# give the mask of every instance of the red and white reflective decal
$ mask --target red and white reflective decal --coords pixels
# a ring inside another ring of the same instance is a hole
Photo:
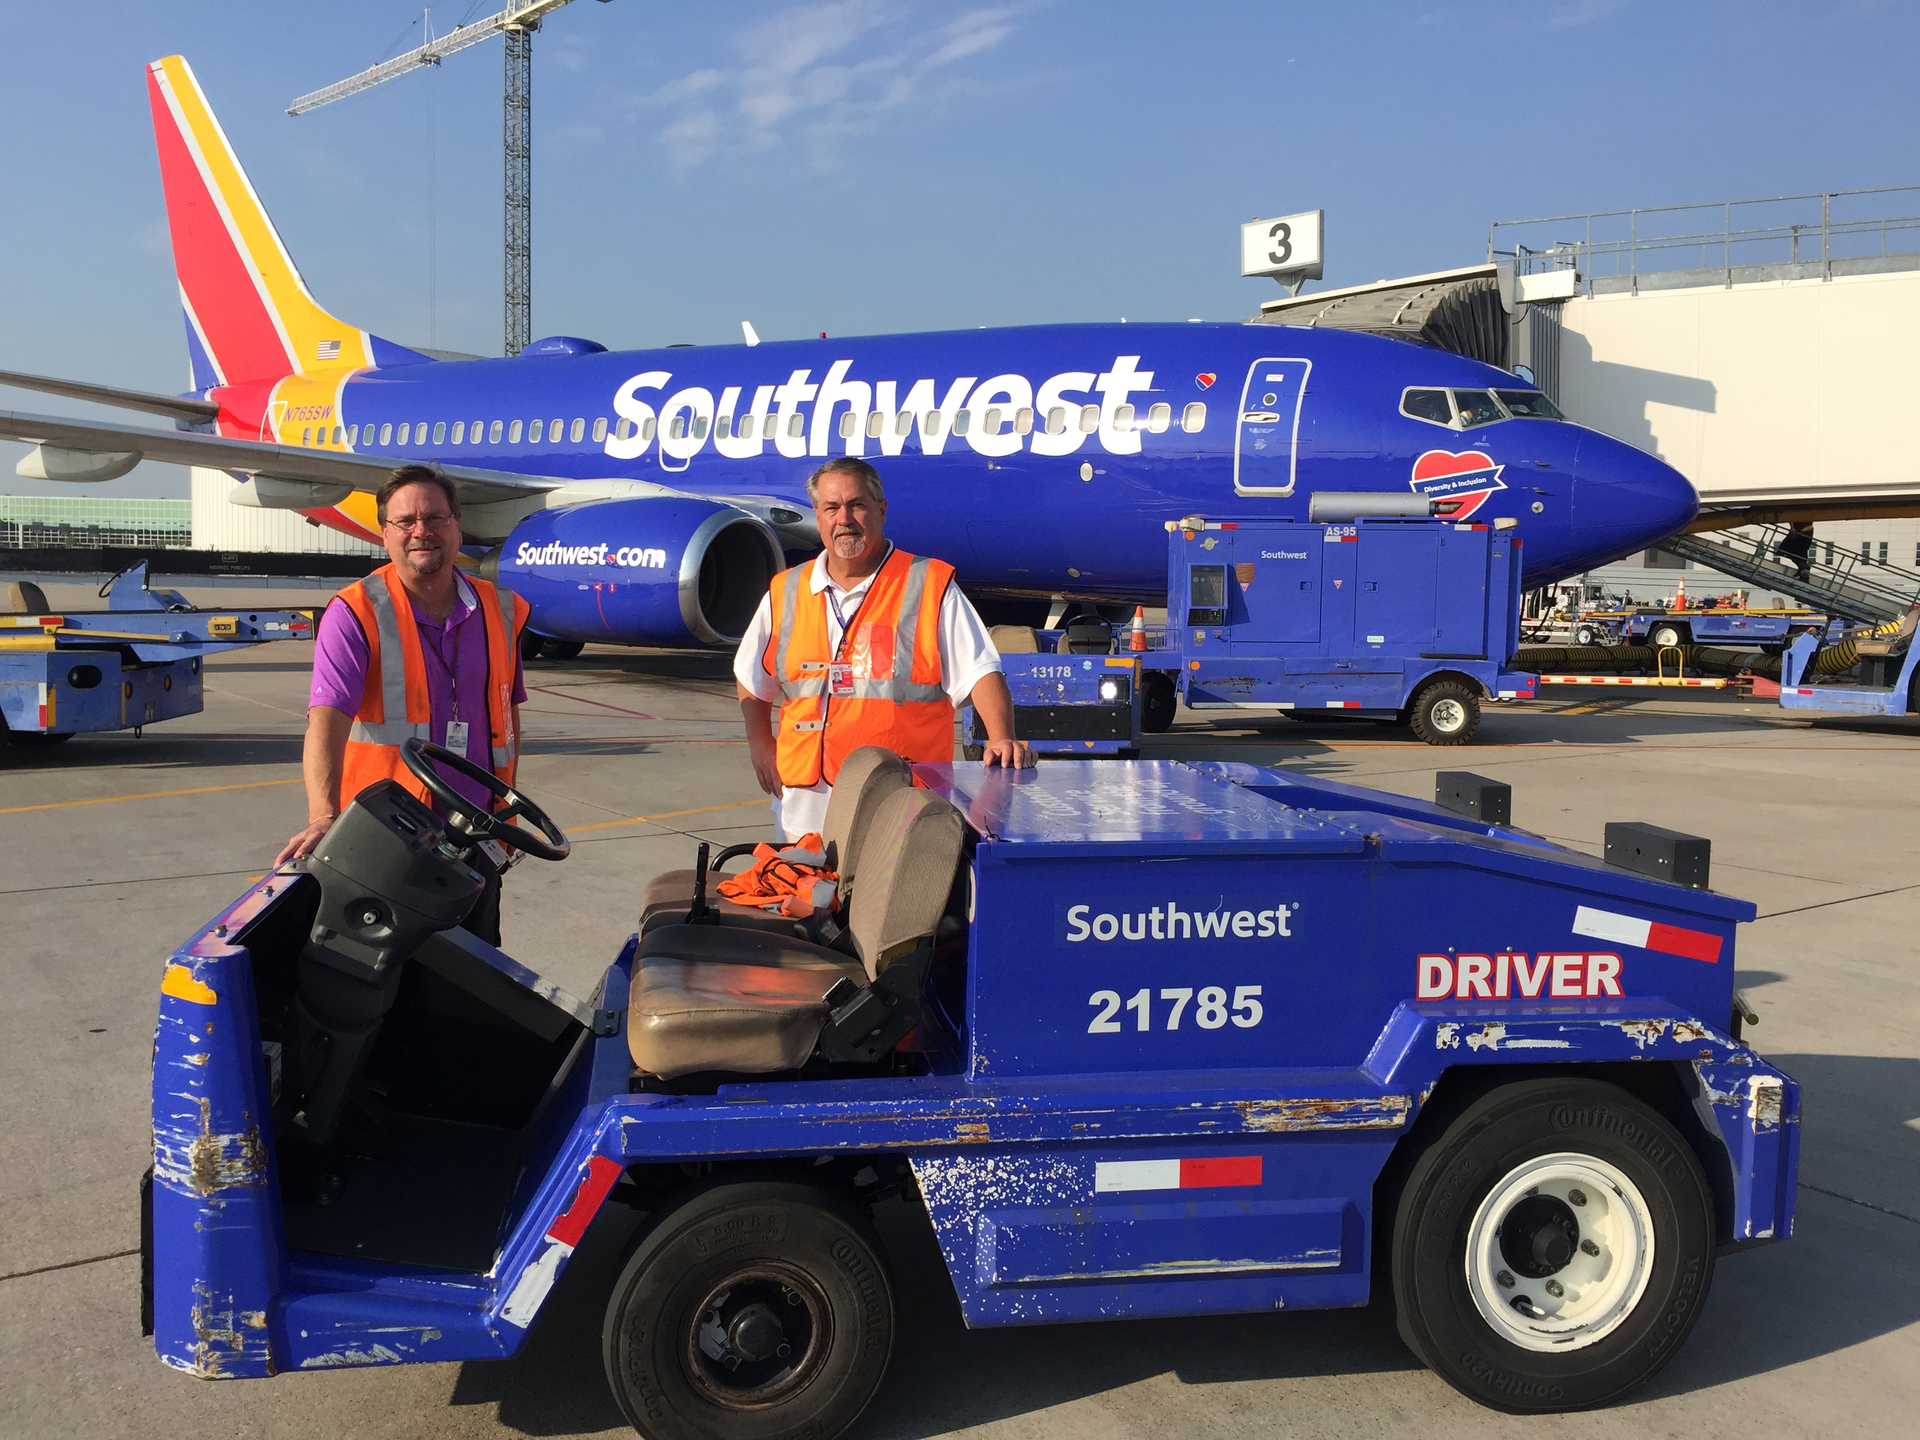
[[[606,1156],[596,1155],[589,1160],[588,1174],[581,1182],[569,1207],[549,1228],[546,1236],[570,1247],[577,1246],[589,1223],[624,1169],[618,1162]]]
[[[1347,701],[1331,701],[1325,702],[1325,708],[1360,708],[1361,702],[1354,700]]]
[[[1095,1193],[1258,1186],[1262,1183],[1262,1156],[1256,1155],[1221,1156],[1096,1163]]]
[[[1712,934],[1583,906],[1577,908],[1572,933],[1716,964],[1722,947],[1721,937]]]

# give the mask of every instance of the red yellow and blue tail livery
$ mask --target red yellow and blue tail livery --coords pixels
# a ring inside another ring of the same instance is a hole
[[[948,557],[976,598],[1013,602],[1058,594],[1126,603],[1163,598],[1165,521],[1215,511],[1304,520],[1316,490],[1375,491],[1480,523],[1511,517],[1525,538],[1525,586],[1536,586],[1641,549],[1685,527],[1698,507],[1690,483],[1655,457],[1561,418],[1547,397],[1507,372],[1438,349],[1371,335],[1260,323],[1067,325],[623,352],[578,337],[547,337],[507,360],[438,361],[334,317],[311,295],[184,58],[151,63],[147,76],[194,389],[175,397],[12,373],[1,382],[170,416],[173,432],[0,412],[0,437],[36,443],[21,473],[77,481],[117,478],[142,458],[223,469],[236,476],[235,504],[292,509],[353,536],[373,536],[372,494],[396,463],[436,462],[458,483],[469,548],[532,603],[532,630],[561,640],[724,646],[739,636],[774,569],[818,545],[803,477],[830,455],[866,456],[889,484],[891,533],[906,547]]]

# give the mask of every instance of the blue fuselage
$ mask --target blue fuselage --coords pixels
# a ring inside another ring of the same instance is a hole
[[[575,353],[388,367],[360,373],[343,388],[339,418],[358,430],[357,452],[562,478],[644,480],[700,496],[774,499],[806,513],[805,476],[827,458],[853,453],[874,463],[888,485],[888,533],[905,548],[950,559],[971,587],[1152,598],[1165,593],[1165,522],[1193,513],[1304,518],[1312,492],[1366,490],[1458,500],[1477,522],[1511,515],[1521,523],[1524,584],[1534,587],[1646,547],[1682,528],[1696,511],[1695,492],[1679,472],[1631,446],[1570,422],[1521,418],[1445,426],[1402,413],[1408,387],[1526,388],[1509,373],[1435,348],[1351,332],[1251,324],[1133,324],[1042,327],[647,351]],[[647,534],[604,536],[610,546],[648,547]]]

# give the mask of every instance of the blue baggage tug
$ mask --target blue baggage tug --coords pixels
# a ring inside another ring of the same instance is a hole
[[[426,763],[447,753],[407,741],[407,758],[453,817],[445,822],[391,781],[364,790],[311,861],[260,881],[177,950],[161,980],[145,1254],[151,1331],[165,1363],[204,1378],[513,1355],[594,1219],[613,1201],[645,1213],[607,1303],[602,1345],[610,1386],[638,1432],[655,1440],[840,1434],[875,1395],[893,1345],[894,1299],[870,1208],[888,1196],[924,1209],[970,1326],[1392,1304],[1409,1348],[1465,1395],[1508,1412],[1562,1411],[1616,1402],[1672,1358],[1700,1313],[1719,1256],[1792,1234],[1799,1088],[1741,1041],[1733,941],[1752,904],[1651,877],[1437,805],[1247,764],[1061,761],[1026,772],[906,763],[872,748],[849,758],[826,829],[849,890],[846,930],[824,944],[775,916],[706,902],[704,870],[657,877],[645,919],[587,999],[574,998],[457,927],[481,882],[462,857],[487,834],[546,859],[565,858],[566,839],[526,797],[510,794],[511,826],[461,800]],[[1630,864],[1705,883],[1704,841],[1673,852],[1611,845]]]

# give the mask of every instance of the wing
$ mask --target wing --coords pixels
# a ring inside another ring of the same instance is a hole
[[[220,409],[216,403],[189,397],[178,397],[21,373],[0,371],[0,385],[39,391],[116,407],[145,411],[189,422],[208,422],[217,418]]]
[[[395,459],[283,446],[193,432],[165,431],[0,410],[0,439],[23,441],[54,451],[77,452],[74,465],[64,467],[71,478],[94,478],[81,464],[87,456],[118,459],[121,474],[140,459],[221,469],[238,474],[313,487],[311,509],[328,507],[355,491],[375,493],[397,464]],[[563,480],[447,465],[439,467],[455,484],[464,506],[538,496],[563,487]],[[61,466],[43,458],[41,478],[61,478]]]

